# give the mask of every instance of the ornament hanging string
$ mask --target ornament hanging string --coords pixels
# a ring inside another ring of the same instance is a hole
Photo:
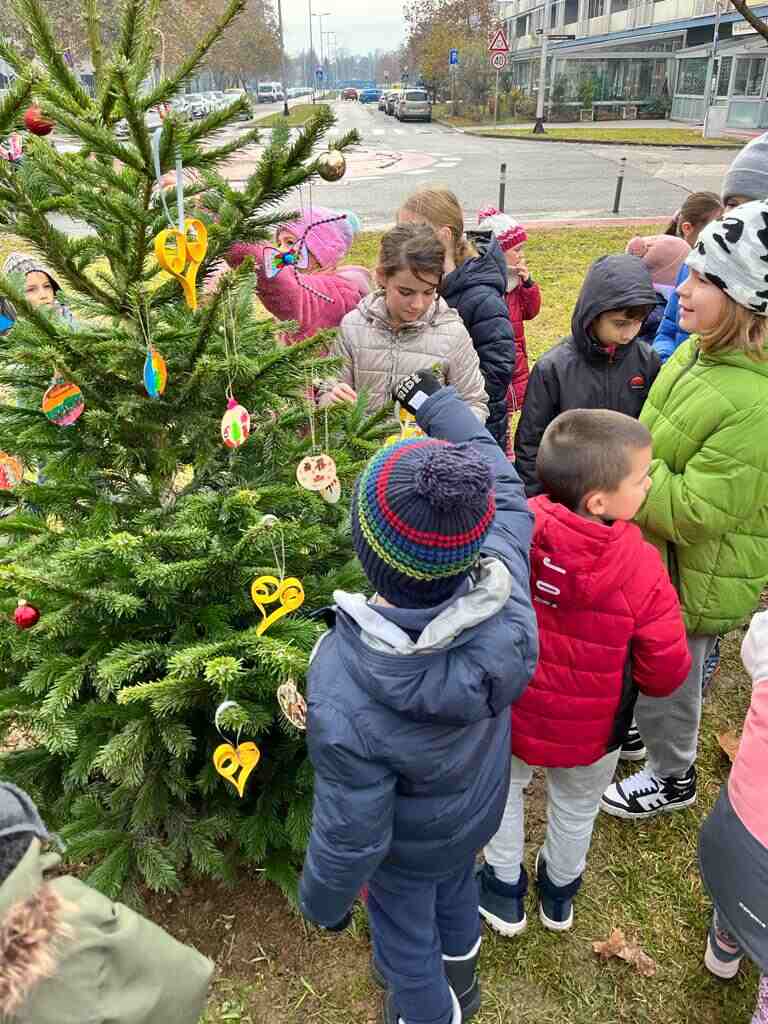
[[[160,145],[163,128],[161,124],[152,135],[152,152],[157,185],[161,201],[170,228],[176,227],[171,216],[165,197],[165,191],[162,185],[162,177],[160,161]],[[178,213],[178,229],[181,233],[185,232],[184,190],[183,183],[183,165],[180,150],[177,148],[175,162],[177,203]]]
[[[232,307],[232,300],[231,291],[227,291],[227,309],[224,320],[224,344],[228,383],[226,396],[229,400],[233,399],[232,362],[236,367],[238,356],[235,327],[235,319]]]

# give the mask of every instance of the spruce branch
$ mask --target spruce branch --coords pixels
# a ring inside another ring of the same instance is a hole
[[[174,96],[182,89],[184,84],[201,67],[209,50],[221,37],[231,22],[246,10],[247,0],[229,0],[227,7],[222,15],[202,38],[189,56],[181,62],[174,75],[167,77],[157,84],[156,88],[143,98],[142,106],[145,111]]]
[[[89,110],[91,103],[90,97],[77,76],[67,65],[57,45],[53,27],[45,14],[40,0],[11,0],[12,5],[29,38],[37,58],[43,61],[49,74],[58,84],[62,91],[70,96],[83,111]]]
[[[22,110],[29,105],[32,97],[33,85],[29,78],[23,76],[15,79],[5,97],[0,104],[0,139],[11,133],[20,121]]]
[[[104,70],[103,46],[101,36],[101,23],[100,0],[84,0],[85,18],[87,34],[91,59],[94,69],[94,75],[98,92],[101,88]]]

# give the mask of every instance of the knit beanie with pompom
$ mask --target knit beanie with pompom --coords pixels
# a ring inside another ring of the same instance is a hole
[[[637,236],[629,241],[625,250],[626,254],[635,255],[642,259],[649,272],[653,285],[668,286],[675,285],[679,271],[691,251],[688,243],[681,238],[664,234],[665,235]]]
[[[527,241],[528,237],[523,227],[510,216],[491,206],[481,209],[478,214],[478,223],[481,230],[493,232],[497,239],[501,248],[505,252]]]
[[[355,549],[367,578],[378,594],[395,606],[407,608],[431,607],[448,599],[473,569],[495,515],[495,495],[492,468],[471,444],[455,444],[423,437],[403,440],[382,449],[372,457],[357,482],[352,504],[352,530]]]

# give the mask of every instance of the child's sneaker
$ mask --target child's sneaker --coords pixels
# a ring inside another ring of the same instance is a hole
[[[634,719],[628,730],[620,750],[620,759],[626,761],[639,761],[645,759],[646,755],[646,748]]]
[[[645,768],[620,782],[611,784],[603,794],[600,804],[602,810],[616,817],[639,820],[653,817],[661,813],[689,807],[696,803],[696,769],[693,765],[684,776],[661,778],[655,776]]]
[[[721,654],[720,647],[720,637],[718,637],[714,646],[711,652],[704,662],[702,677],[702,692],[705,692],[719,671],[720,667]]]
[[[465,957],[449,957],[443,956],[443,963],[448,982],[460,1005],[462,1024],[471,1020],[480,1009],[481,1001],[481,992],[477,972],[477,966],[481,941],[479,938],[474,948]]]
[[[709,930],[704,961],[706,968],[715,976],[722,979],[731,979],[737,974],[742,960],[743,952],[741,948],[727,931],[719,927],[716,912]]]
[[[524,903],[528,888],[528,875],[522,864],[519,881],[514,885],[506,883],[497,878],[493,867],[486,863],[478,873],[479,891],[479,910],[481,915],[494,930],[507,937],[518,935],[526,928],[527,922]]]
[[[539,850],[536,860],[536,880],[539,896],[539,914],[542,924],[548,929],[554,931],[563,931],[568,930],[572,927],[574,918],[573,907],[573,899],[581,886],[582,880],[581,876],[565,886],[555,886],[549,878],[546,869],[546,863]]]

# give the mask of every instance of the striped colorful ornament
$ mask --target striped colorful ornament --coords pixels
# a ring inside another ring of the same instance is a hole
[[[0,451],[0,489],[5,490],[12,490],[20,483],[23,478],[23,466],[20,460],[4,452]]]
[[[144,387],[151,398],[158,398],[163,394],[166,388],[168,375],[165,361],[160,353],[155,348],[150,348],[147,352],[143,373]]]
[[[231,396],[228,401],[227,409],[224,414],[221,421],[221,434],[224,444],[230,448],[237,448],[246,442],[250,433],[250,413]]]
[[[73,424],[82,414],[85,408],[84,398],[80,389],[76,384],[65,380],[61,377],[55,377],[52,383],[44,394],[41,405],[42,410],[50,421],[59,426],[68,426]]]

